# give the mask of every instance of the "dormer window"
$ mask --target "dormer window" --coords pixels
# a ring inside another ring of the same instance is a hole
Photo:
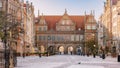
[[[40,26],[39,29],[39,31],[47,31],[47,26]]]
[[[62,25],[66,24],[65,23],[64,19],[62,22]]]
[[[66,24],[69,25],[69,20],[68,21],[67,19]]]

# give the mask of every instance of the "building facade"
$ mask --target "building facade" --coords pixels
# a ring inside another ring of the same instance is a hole
[[[23,37],[24,41],[24,46],[22,48],[23,50],[22,51],[27,54],[30,53],[32,53],[34,50],[33,51],[34,47],[33,49],[34,45],[34,32],[35,34],[34,29],[34,7],[31,2],[30,4],[27,0],[26,3],[23,4],[23,19],[24,25],[23,23],[24,27],[24,39]]]
[[[103,28],[104,28],[102,23],[99,21],[97,26],[99,27],[97,28],[98,34],[98,40],[99,52],[101,52],[101,48],[106,46],[103,44],[105,44],[104,37],[105,39]]]
[[[90,37],[90,34],[87,33],[92,33],[89,31],[87,31],[87,29],[89,30],[90,28],[92,32],[93,32],[92,30],[93,29],[96,29],[96,25],[95,20],[93,15],[82,15],[84,16],[76,15],[69,15],[68,16],[67,11],[66,9],[64,14],[60,16],[61,15],[45,15],[41,14],[43,15],[37,17],[36,20],[35,26],[36,36],[36,45],[39,49],[41,53],[48,52],[51,54],[72,54],[85,53],[85,47],[84,45],[86,38]],[[94,23],[93,25],[93,21],[94,19]],[[92,29],[91,29],[91,28],[92,26]]]
[[[16,30],[14,29],[11,29],[10,31],[10,35],[8,36],[10,36],[9,40],[11,40],[7,43],[10,45],[12,45],[12,48],[18,52],[19,52],[19,49],[22,49],[18,47],[22,45],[21,42],[21,37],[22,37],[19,33],[18,35],[19,31],[19,30],[21,27],[22,26],[17,24],[21,24],[23,23],[22,20],[21,4],[21,1],[19,0],[0,0],[0,7],[1,5],[0,10],[4,12],[7,19],[9,20],[10,24],[10,26],[11,24],[13,28],[16,28]],[[17,25],[18,26],[14,26],[16,23]],[[14,30],[17,32],[15,34]]]
[[[16,52],[19,52],[19,48],[20,50],[19,46],[21,46],[21,40],[22,42],[21,37],[22,37],[19,31],[21,28],[21,23],[22,25],[21,18],[22,20],[21,15],[22,15],[21,10],[21,4],[20,0],[0,0],[0,12],[2,12],[2,17],[1,17],[2,19],[0,23],[2,23],[4,27],[1,28],[5,30],[2,31],[4,35],[3,34],[2,41],[3,43],[4,41],[4,45],[5,49],[3,53],[5,53],[4,56],[4,60],[2,61],[6,62],[4,66],[4,67],[13,68],[14,66],[13,64],[17,65],[16,64],[14,60],[17,60],[15,56]],[[9,54],[8,56],[7,54],[8,52]],[[5,56],[7,55],[7,57]],[[6,29],[7,28],[9,29]]]
[[[110,47],[110,51],[113,53],[116,53],[116,49],[118,54],[119,49],[120,45],[119,47],[119,36],[120,32],[119,34],[120,30],[119,32],[120,27],[119,29],[120,24],[119,26],[120,21],[119,23],[119,18],[120,14],[119,16],[120,11],[120,7],[119,3],[120,5],[120,0],[106,0],[106,2],[104,8],[104,12],[101,17],[101,20],[100,20],[104,27],[104,36],[105,44],[103,44],[109,47]]]
[[[15,34],[15,31],[13,31],[11,32],[12,36],[11,34],[11,39],[14,44],[13,43],[11,44],[10,42],[11,45],[14,45],[14,47],[12,46],[14,50],[15,49],[19,55],[21,55],[25,52],[27,52],[31,53],[33,49],[34,41],[34,8],[33,4],[28,2],[29,1],[24,2],[24,0],[0,0],[0,10],[6,13],[7,15],[11,15],[12,16],[8,18],[11,18],[11,21],[9,22],[14,22],[20,24],[16,27],[15,28],[17,29]],[[14,37],[13,39],[13,35],[17,35]],[[14,38],[14,41],[13,40]]]

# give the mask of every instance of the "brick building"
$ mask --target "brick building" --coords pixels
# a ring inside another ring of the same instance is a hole
[[[109,47],[109,51],[114,54],[117,53],[119,53],[120,51],[120,38],[119,40],[120,36],[120,29],[119,31],[120,27],[120,23],[119,25],[120,21],[120,0],[106,0],[105,6],[104,7],[104,11],[102,15],[101,14],[101,19],[100,20],[104,27],[104,38],[103,39],[105,43],[103,44]]]
[[[36,45],[39,49],[41,53],[48,52],[52,54],[56,54],[54,53],[61,54],[77,54],[79,50],[81,53],[85,53],[86,52],[85,45],[85,41],[89,40],[93,38],[96,38],[95,35],[96,37],[96,23],[93,13],[92,13],[88,15],[84,14],[86,15],[68,15],[67,10],[64,11],[66,12],[62,15],[45,15],[41,14],[43,15],[37,17],[36,20],[35,24],[36,38]],[[97,39],[93,39],[95,40]]]

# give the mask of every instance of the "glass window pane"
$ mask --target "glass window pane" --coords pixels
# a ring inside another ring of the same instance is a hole
[[[52,36],[52,41],[56,40],[55,39],[55,36]]]
[[[80,41],[84,40],[83,39],[83,35],[80,35]]]
[[[42,36],[39,36],[39,40],[42,40]]]
[[[2,7],[2,2],[0,0],[0,7]]]
[[[41,27],[39,27],[39,31],[42,31]]]
[[[46,27],[44,27],[43,30],[46,31]]]
[[[96,26],[92,26],[92,29],[96,29]]]
[[[87,25],[87,29],[91,29],[91,26],[89,25]]]
[[[74,35],[71,35],[71,41],[74,41]]]

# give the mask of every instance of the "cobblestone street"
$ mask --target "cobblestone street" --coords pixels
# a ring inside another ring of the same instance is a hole
[[[52,56],[39,58],[38,56],[31,56],[23,58],[24,57],[18,57],[18,66],[14,68],[119,68],[120,64],[118,61],[117,63],[117,58],[114,58],[108,57],[104,60],[98,57],[94,58],[92,56],[88,57],[86,56],[70,55],[55,55],[57,56]]]

